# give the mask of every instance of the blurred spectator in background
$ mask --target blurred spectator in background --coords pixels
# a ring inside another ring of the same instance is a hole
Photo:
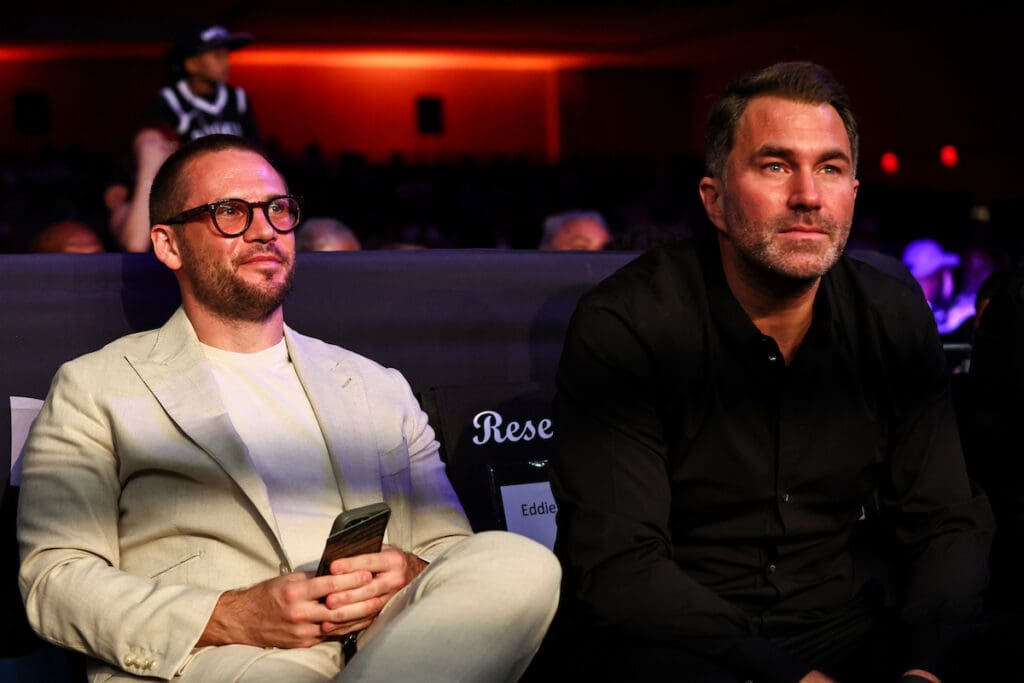
[[[361,251],[361,244],[355,233],[341,221],[330,217],[313,217],[304,220],[296,236],[296,246],[298,251]]]
[[[1020,410],[1024,396],[1024,264],[996,272],[979,291],[989,295],[990,302],[981,305],[968,379],[969,393],[959,408],[960,428],[969,473],[988,492],[996,517],[997,531],[992,550],[990,600],[997,609],[1024,612],[1024,583],[1020,579],[1020,549],[1024,540],[1024,457],[1022,457]]]
[[[36,235],[31,244],[31,253],[102,253],[106,250],[100,237],[91,227],[79,221],[66,220],[53,223]]]
[[[252,108],[244,89],[226,84],[230,74],[229,53],[247,45],[253,40],[250,34],[228,32],[222,25],[203,23],[189,26],[177,35],[168,56],[171,85],[163,88],[151,101],[142,117],[141,125],[132,142],[135,173],[135,186],[129,199],[127,190],[121,203],[108,196],[107,203],[111,211],[110,229],[124,251],[143,252],[150,249],[150,226],[148,220],[148,195],[156,170],[180,143],[214,133],[223,133],[240,136],[259,144],[259,134]]]
[[[961,264],[958,280],[958,291],[962,294],[976,299],[979,291],[987,279],[998,269],[1007,265],[999,263],[1002,259],[998,259],[991,249],[981,246],[974,246],[961,251]]]
[[[1005,287],[1010,279],[1010,272],[1005,270],[997,270],[989,275],[978,289],[976,300],[976,313],[972,320],[975,331],[980,324],[982,316],[996,292]]]
[[[602,214],[596,211],[573,210],[549,215],[544,219],[542,239],[539,245],[539,250],[574,250],[597,251],[605,249],[613,237]]]
[[[171,131],[176,138],[183,142],[215,133],[237,135],[259,145],[259,132],[251,106],[244,89],[226,85],[230,74],[229,53],[248,45],[252,40],[252,36],[244,33],[230,33],[222,26],[214,24],[197,24],[189,27],[178,34],[167,58],[173,84],[160,90],[144,114],[143,123],[147,126]]]
[[[928,303],[932,309],[940,335],[949,335],[975,313],[974,291],[966,294],[958,292],[954,271],[961,263],[961,257],[955,253],[945,251],[937,241],[927,238],[910,241],[905,247],[902,253],[902,260],[921,287]]]
[[[116,183],[108,187],[104,194],[104,200],[109,212],[109,229],[123,251],[130,252],[147,252],[151,247],[148,220],[148,196],[153,177],[162,163],[178,145],[177,141],[168,137],[165,131],[145,127],[135,135],[132,141],[132,154],[135,172],[134,188],[130,189],[122,183]]]
[[[964,321],[957,329],[945,336],[944,341],[948,343],[958,343],[973,344],[975,335],[980,324],[982,315],[996,291],[1005,286],[1011,273],[1003,268],[990,273],[976,290],[975,297],[975,313]],[[969,359],[963,370],[969,370],[970,364]]]

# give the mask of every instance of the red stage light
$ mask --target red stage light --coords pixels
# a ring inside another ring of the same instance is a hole
[[[958,161],[958,151],[956,147],[952,145],[945,145],[940,150],[940,160],[943,165],[947,167],[952,167],[957,165]]]
[[[893,174],[897,172],[899,168],[899,160],[897,155],[892,152],[886,152],[881,157],[880,164],[882,171],[888,174]]]

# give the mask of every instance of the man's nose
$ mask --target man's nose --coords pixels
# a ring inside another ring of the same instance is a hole
[[[821,204],[821,198],[818,180],[814,173],[810,171],[799,171],[794,173],[791,181],[790,204],[791,208],[819,208]]]
[[[270,223],[262,207],[252,207],[252,221],[248,230],[244,234],[245,241],[256,242],[254,241],[267,242],[276,239],[277,234],[273,227]]]

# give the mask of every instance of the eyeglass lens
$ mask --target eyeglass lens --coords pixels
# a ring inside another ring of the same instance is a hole
[[[287,197],[281,197],[267,202],[256,202],[250,203],[243,200],[228,200],[217,203],[213,214],[218,228],[225,233],[238,234],[244,232],[251,223],[251,211],[256,207],[262,208],[266,218],[275,229],[282,232],[286,232],[295,228],[299,221],[300,209],[299,202],[293,198]]]

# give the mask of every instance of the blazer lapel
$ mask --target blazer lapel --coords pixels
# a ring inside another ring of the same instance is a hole
[[[285,336],[290,356],[319,423],[334,469],[344,508],[349,509],[382,500],[378,450],[363,379],[353,363],[338,359],[338,349],[298,334],[286,326]]]
[[[157,341],[147,358],[126,358],[171,418],[189,438],[219,464],[252,502],[280,545],[276,524],[265,485],[251,464],[247,449],[232,424],[220,396],[219,388],[200,347],[194,331],[183,310],[179,308],[159,332]]]

